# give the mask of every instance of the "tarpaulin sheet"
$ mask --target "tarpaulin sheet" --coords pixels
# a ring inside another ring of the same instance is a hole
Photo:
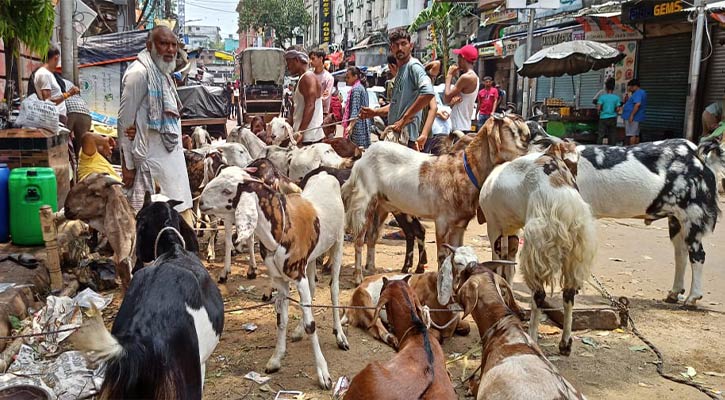
[[[183,106],[181,112],[182,119],[206,118],[216,118],[227,117],[227,104],[228,100],[225,95],[223,89],[219,87],[205,86],[197,85],[199,86],[185,86],[176,88]]]
[[[79,45],[78,49],[79,65],[83,65],[119,61],[131,58],[135,58],[146,46],[146,42],[148,34],[148,30],[131,31],[92,36],[86,37]]]
[[[273,81],[278,86],[283,84],[286,66],[284,58],[284,53],[282,49],[272,48],[247,48],[242,53],[242,71],[243,83],[246,85],[254,84],[258,81]]]

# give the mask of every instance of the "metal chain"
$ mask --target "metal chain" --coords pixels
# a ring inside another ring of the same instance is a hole
[[[690,386],[697,389],[712,399],[718,400],[722,400],[721,396],[714,392],[709,388],[699,383],[669,374],[664,372],[664,359],[661,351],[638,330],[629,312],[629,300],[625,297],[621,297],[617,300],[609,293],[604,285],[592,274],[590,275],[596,284],[589,283],[600,292],[604,298],[608,300],[612,306],[619,309],[621,318],[620,323],[623,328],[626,328],[628,323],[633,334],[645,344],[649,347],[652,352],[657,356],[658,361],[655,363],[658,374],[662,377],[673,382]]]

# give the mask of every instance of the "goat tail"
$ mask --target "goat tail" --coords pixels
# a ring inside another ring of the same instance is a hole
[[[364,178],[361,174],[362,164],[358,163],[352,169],[350,177],[341,188],[341,194],[346,213],[345,218],[346,229],[356,238],[364,229],[367,218],[367,211],[374,196],[365,189],[364,182]]]
[[[554,190],[533,192],[530,198],[524,230],[524,242],[520,258],[522,271],[526,284],[533,290],[544,290],[546,285],[553,289],[557,277],[562,288],[581,288],[589,275],[596,251],[595,223],[590,206],[585,203],[576,189],[569,187],[562,187]]]
[[[90,317],[84,321],[81,327],[75,332],[70,337],[72,343],[76,349],[86,354],[95,362],[103,362],[116,359],[123,355],[124,349],[120,342],[107,330],[104,324],[101,313],[94,306],[90,313]]]

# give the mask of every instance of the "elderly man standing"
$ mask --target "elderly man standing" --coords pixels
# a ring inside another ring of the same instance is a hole
[[[164,196],[183,202],[175,207],[187,223],[191,224],[192,199],[181,141],[180,101],[171,77],[176,65],[177,39],[169,27],[157,26],[150,32],[146,49],[139,53],[138,59],[129,66],[122,79],[122,92],[119,111],[118,130],[126,135],[120,135],[122,159],[122,176],[131,205],[138,211],[142,206],[145,191],[154,193],[157,185]]]
[[[285,54],[285,59],[288,71],[294,76],[300,76],[292,96],[292,123],[294,131],[294,140],[301,146],[317,143],[323,140],[325,136],[322,128],[323,118],[322,88],[313,71],[308,69],[309,59],[308,54],[293,46]]]
[[[392,129],[396,132],[404,131],[408,138],[408,147],[417,150],[422,149],[427,139],[425,133],[421,136],[422,109],[433,101],[434,93],[432,83],[420,61],[411,56],[413,46],[410,35],[406,30],[395,30],[389,36],[391,50],[397,60],[398,71],[393,88],[393,92],[390,105],[373,110],[369,108],[363,108],[360,114],[360,118],[371,118],[377,116],[388,116],[388,122],[392,124]]]

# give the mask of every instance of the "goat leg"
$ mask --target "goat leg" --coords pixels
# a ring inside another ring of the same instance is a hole
[[[257,273],[257,269],[255,256],[254,249],[254,235],[251,235],[247,240],[247,249],[249,256],[249,268],[247,272],[247,278],[251,280],[256,279]]]
[[[538,327],[541,317],[542,312],[540,308],[543,308],[546,295],[544,289],[540,288],[533,291],[531,301],[531,311],[529,323],[529,335],[534,341],[534,342],[538,343]]]
[[[563,291],[564,319],[562,335],[559,345],[559,350],[561,355],[570,356],[572,345],[572,340],[571,336],[573,313],[574,298],[577,290],[573,288],[565,288]]]
[[[415,271],[416,274],[420,274],[425,273],[425,267],[428,262],[427,257],[427,253],[425,247],[425,229],[420,222],[419,218],[413,218],[412,223],[413,230],[418,249],[419,259],[418,265]]]
[[[330,254],[330,259],[332,266],[332,275],[330,283],[331,289],[331,300],[334,307],[339,306],[339,276],[341,268],[343,251],[343,238],[341,236],[338,242],[333,246],[333,250]],[[349,350],[349,344],[342,327],[339,308],[333,308],[333,322],[334,324],[333,333],[336,337],[337,347],[343,350]]]
[[[273,373],[278,371],[281,366],[281,360],[284,356],[286,351],[286,336],[288,320],[288,308],[289,302],[287,298],[289,294],[289,284],[285,281],[280,279],[276,279],[272,282],[278,291],[275,308],[276,308],[277,318],[277,340],[274,352],[272,356],[267,363],[265,369],[265,373]]]
[[[323,390],[329,390],[332,386],[331,378],[328,369],[327,363],[321,350],[318,336],[316,330],[316,326],[311,308],[303,306],[302,311],[305,332],[309,335],[311,340],[318,378],[318,382]],[[312,305],[312,298],[310,288],[310,281],[304,276],[297,281],[297,287],[300,298],[301,305]]]
[[[222,273],[219,278],[219,283],[226,283],[228,276],[231,271],[231,252],[233,247],[232,232],[232,227],[234,226],[232,218],[225,218],[224,224],[225,238],[225,248],[224,269]]]

